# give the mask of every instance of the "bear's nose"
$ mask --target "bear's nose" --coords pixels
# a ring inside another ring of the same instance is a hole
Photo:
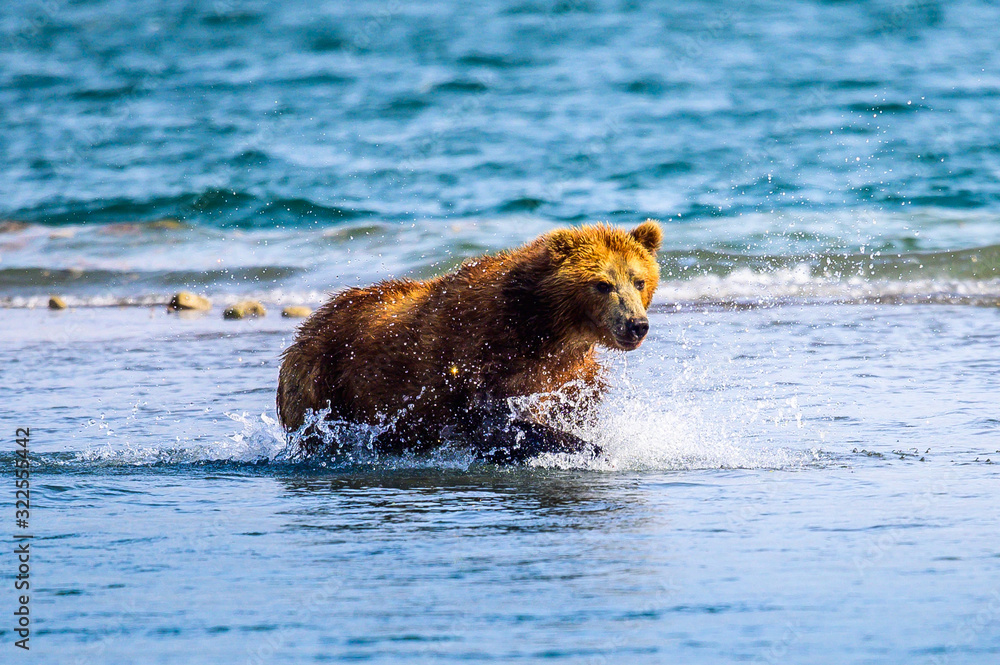
[[[629,335],[638,340],[644,339],[649,329],[648,319],[644,317],[642,318],[633,318],[628,320],[626,328]]]

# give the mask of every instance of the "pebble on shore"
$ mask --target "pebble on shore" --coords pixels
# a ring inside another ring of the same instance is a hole
[[[239,302],[225,309],[223,315],[224,319],[234,319],[253,318],[266,316],[266,309],[260,302],[251,300]]]
[[[310,316],[312,312],[311,308],[304,306],[288,306],[282,309],[282,317],[289,318],[305,318]]]
[[[186,291],[182,291],[173,296],[168,305],[168,309],[175,310],[191,310],[206,311],[212,308],[211,302],[206,298]]]
[[[62,310],[68,307],[64,299],[59,296],[52,295],[49,299],[48,304],[48,308],[54,310]]]
[[[160,230],[177,230],[184,229],[185,227],[184,223],[174,218],[165,218],[159,219],[148,223],[148,228]]]
[[[28,224],[21,222],[10,220],[0,220],[0,233],[12,233],[21,231],[27,228]]]

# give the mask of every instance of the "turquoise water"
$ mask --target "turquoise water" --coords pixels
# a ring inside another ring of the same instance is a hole
[[[1000,142],[1000,64],[995,35],[1000,9],[987,2],[608,3],[588,2],[385,3],[193,1],[185,2],[51,1],[0,7],[0,374],[1,480],[13,496],[16,427],[31,427],[33,544],[30,653],[15,648],[13,564],[6,566],[0,604],[3,662],[133,663],[407,662],[712,663],[994,663],[1000,653],[1000,548],[996,493],[1000,455]],[[272,412],[278,360],[297,323],[275,315],[283,304],[318,305],[330,291],[387,277],[437,275],[470,256],[518,245],[554,227],[596,221],[632,225],[650,216],[664,221],[663,275],[646,344],[628,356],[607,353],[613,383],[598,424],[584,433],[607,452],[597,460],[550,454],[521,467],[492,468],[451,447],[429,456],[384,457],[360,447],[344,459],[301,461],[285,445]],[[206,315],[168,316],[162,306],[181,288],[206,294],[216,307]],[[223,321],[220,306],[247,297],[260,298],[271,314],[256,321]],[[16,534],[13,503],[5,503],[4,540]],[[44,309],[51,293],[72,305],[66,312]]]

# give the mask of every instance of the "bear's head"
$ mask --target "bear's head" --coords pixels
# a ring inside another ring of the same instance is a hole
[[[661,242],[662,232],[658,222],[649,219],[632,230],[626,231],[603,224],[555,231],[542,238],[554,266],[543,287],[557,305],[560,318],[577,334],[583,335],[585,342],[598,343],[609,348],[628,351],[638,348],[649,328],[646,312],[658,283],[659,269],[655,256]]]

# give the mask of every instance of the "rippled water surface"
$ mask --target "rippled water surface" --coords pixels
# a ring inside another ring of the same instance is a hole
[[[606,3],[600,2],[61,2],[6,3],[0,10],[0,416],[4,493],[14,495],[14,429],[31,427],[32,478],[31,651],[15,649],[13,566],[4,567],[0,629],[5,663],[539,662],[584,663],[995,663],[1000,656],[1000,407],[1000,65],[996,37],[1000,8],[989,2]],[[387,277],[439,275],[471,255],[513,247],[558,226],[598,221],[627,225],[661,218],[666,232],[649,338],[636,353],[605,353],[612,385],[596,425],[584,433],[606,451],[599,459],[549,454],[518,467],[494,468],[450,447],[427,456],[384,457],[362,447],[343,459],[301,461],[285,443],[272,411],[279,354],[292,340],[297,322],[276,316],[283,304],[319,305],[330,291]],[[168,316],[163,305],[182,288],[207,295],[216,307],[204,315]],[[256,297],[270,309],[263,320],[224,321],[220,305]],[[6,543],[18,531],[9,501],[0,522]],[[45,309],[53,293],[70,303],[66,311]]]

